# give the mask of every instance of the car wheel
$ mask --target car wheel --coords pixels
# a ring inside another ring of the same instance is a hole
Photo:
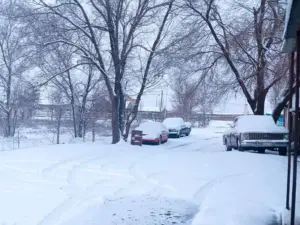
[[[285,147],[281,148],[279,148],[279,155],[284,156],[288,155],[287,154],[287,148]]]
[[[258,153],[263,154],[265,154],[265,149],[264,148],[260,148],[259,150],[258,148]]]
[[[240,147],[239,140],[237,138],[237,147],[238,151],[244,152],[242,151],[244,151],[244,149],[241,145]]]
[[[230,146],[228,146],[227,139],[225,139],[226,152],[227,151],[232,151],[232,147]]]
[[[189,130],[187,134],[187,136],[189,136],[191,132],[191,130]]]
[[[157,145],[160,145],[162,142],[162,137],[160,136],[158,140]]]

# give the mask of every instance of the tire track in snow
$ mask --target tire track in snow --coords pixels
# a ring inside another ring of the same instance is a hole
[[[76,180],[77,176],[77,173],[82,169],[88,164],[95,161],[98,161],[104,158],[107,154],[99,156],[93,157],[91,157],[87,158],[72,166],[70,170],[68,172],[67,177],[67,181],[68,185],[71,189],[71,192],[76,192],[76,191],[81,189],[77,184]],[[104,164],[102,163],[99,168],[99,170],[102,170],[104,166]]]
[[[43,176],[47,179],[53,179],[54,177],[53,175],[55,171],[61,167],[63,167],[69,164],[73,164],[77,162],[78,160],[82,159],[83,155],[75,157],[73,157],[61,160],[58,161],[43,169],[42,172]]]
[[[202,141],[206,141],[211,140],[218,139],[221,137],[217,137],[218,136],[214,137],[206,138],[202,139],[198,139],[190,142],[182,143],[172,146],[171,146],[166,149],[170,150],[179,148],[187,146],[194,144],[203,144]]]
[[[89,157],[82,160],[78,163],[74,165],[69,169],[67,177],[67,185],[63,189],[69,197],[65,199],[62,203],[57,206],[42,219],[37,225],[48,225],[59,224],[74,216],[74,212],[76,214],[80,212],[93,203],[103,203],[104,201],[97,191],[99,187],[103,187],[103,180],[97,180],[89,187],[85,189],[80,189],[76,183],[76,175],[80,168],[81,170],[84,166],[92,162],[100,159],[104,159],[109,153],[107,153],[99,156]],[[50,173],[62,166],[71,162],[75,161],[75,158],[69,159],[60,161],[47,168]],[[103,169],[104,165],[103,162],[99,169],[99,170]],[[76,157],[77,160],[79,157]]]
[[[189,150],[192,152],[198,152],[213,153],[220,152],[220,151],[224,151],[223,149],[225,148],[221,148],[221,149],[217,151],[211,149],[207,149],[211,147],[211,146],[215,146],[216,144],[220,144],[220,140],[216,141],[210,142],[206,144],[201,146],[201,147],[195,149]],[[213,138],[215,139],[211,139],[214,140],[218,138]]]
[[[194,194],[193,197],[196,201],[197,204],[199,204],[198,208],[199,212],[196,215],[197,219],[197,223],[200,219],[200,222],[205,216],[205,207],[206,203],[208,200],[213,189],[219,184],[230,179],[235,178],[241,176],[248,175],[253,173],[255,172],[246,172],[244,173],[232,174],[224,176],[218,179],[214,179],[210,181],[209,181],[198,189]]]
[[[163,183],[160,181],[154,178],[156,176],[159,174],[161,174],[165,172],[163,171],[159,171],[161,172],[156,172],[148,175],[146,176],[145,176],[148,182],[152,183],[154,185],[158,188],[160,189],[162,188],[168,191],[173,192],[177,192],[177,189],[172,186],[168,184]]]
[[[97,191],[97,187],[102,185],[102,182],[96,182],[89,188],[84,191],[77,193],[76,195],[70,196],[66,199],[43,218],[38,224],[39,225],[49,225],[60,224],[70,219],[75,215],[81,212],[93,203],[96,204],[100,204],[99,203],[103,204],[104,200],[101,196],[99,198],[99,194]]]
[[[169,149],[167,150],[174,149],[187,146],[198,142],[189,142],[188,143],[184,143],[177,145],[166,148]]]
[[[144,161],[152,159],[157,156],[167,155],[171,152],[169,151],[163,151],[158,152],[154,153],[156,154],[150,153],[145,156],[139,157],[138,159],[144,159],[142,160],[137,160],[137,159],[129,166],[128,170],[131,175],[136,179],[128,185],[131,186],[138,183],[139,182],[146,184],[150,184],[152,186],[151,190],[147,191],[147,193],[153,192],[156,190],[161,191],[161,189],[167,190],[168,191],[175,192],[178,190],[177,189],[168,184],[164,184],[158,180],[154,179],[154,175],[160,174],[164,171],[156,171],[151,173],[147,175],[146,173],[141,172],[142,170],[137,168],[138,164],[143,164]]]

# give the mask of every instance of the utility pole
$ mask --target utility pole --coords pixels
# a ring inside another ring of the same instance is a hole
[[[163,103],[164,99],[163,101],[164,94],[162,89],[161,91],[161,95],[160,106],[159,105],[160,109],[160,112],[162,112],[163,108]]]
[[[286,203],[286,209],[289,210],[290,210],[290,191],[291,171],[291,151],[292,147],[291,142],[292,138],[293,122],[293,114],[291,111],[293,107],[293,95],[291,95],[289,96],[288,115],[288,126],[289,134],[288,141],[289,139],[288,148],[288,161],[287,176]],[[290,70],[289,89],[291,90],[293,89],[294,77],[294,63],[295,55],[296,54],[292,53],[290,59]]]

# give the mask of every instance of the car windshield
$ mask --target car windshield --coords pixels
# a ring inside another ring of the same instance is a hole
[[[182,121],[182,119],[180,118],[169,118],[165,119],[163,123],[166,125],[180,125]]]

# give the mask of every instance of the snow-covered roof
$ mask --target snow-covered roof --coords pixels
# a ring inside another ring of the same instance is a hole
[[[294,51],[295,51],[296,43],[296,35],[297,27],[300,23],[300,0],[288,0],[288,2],[286,10],[285,24],[283,37],[284,41],[282,48],[282,51],[286,53],[290,53]]]

